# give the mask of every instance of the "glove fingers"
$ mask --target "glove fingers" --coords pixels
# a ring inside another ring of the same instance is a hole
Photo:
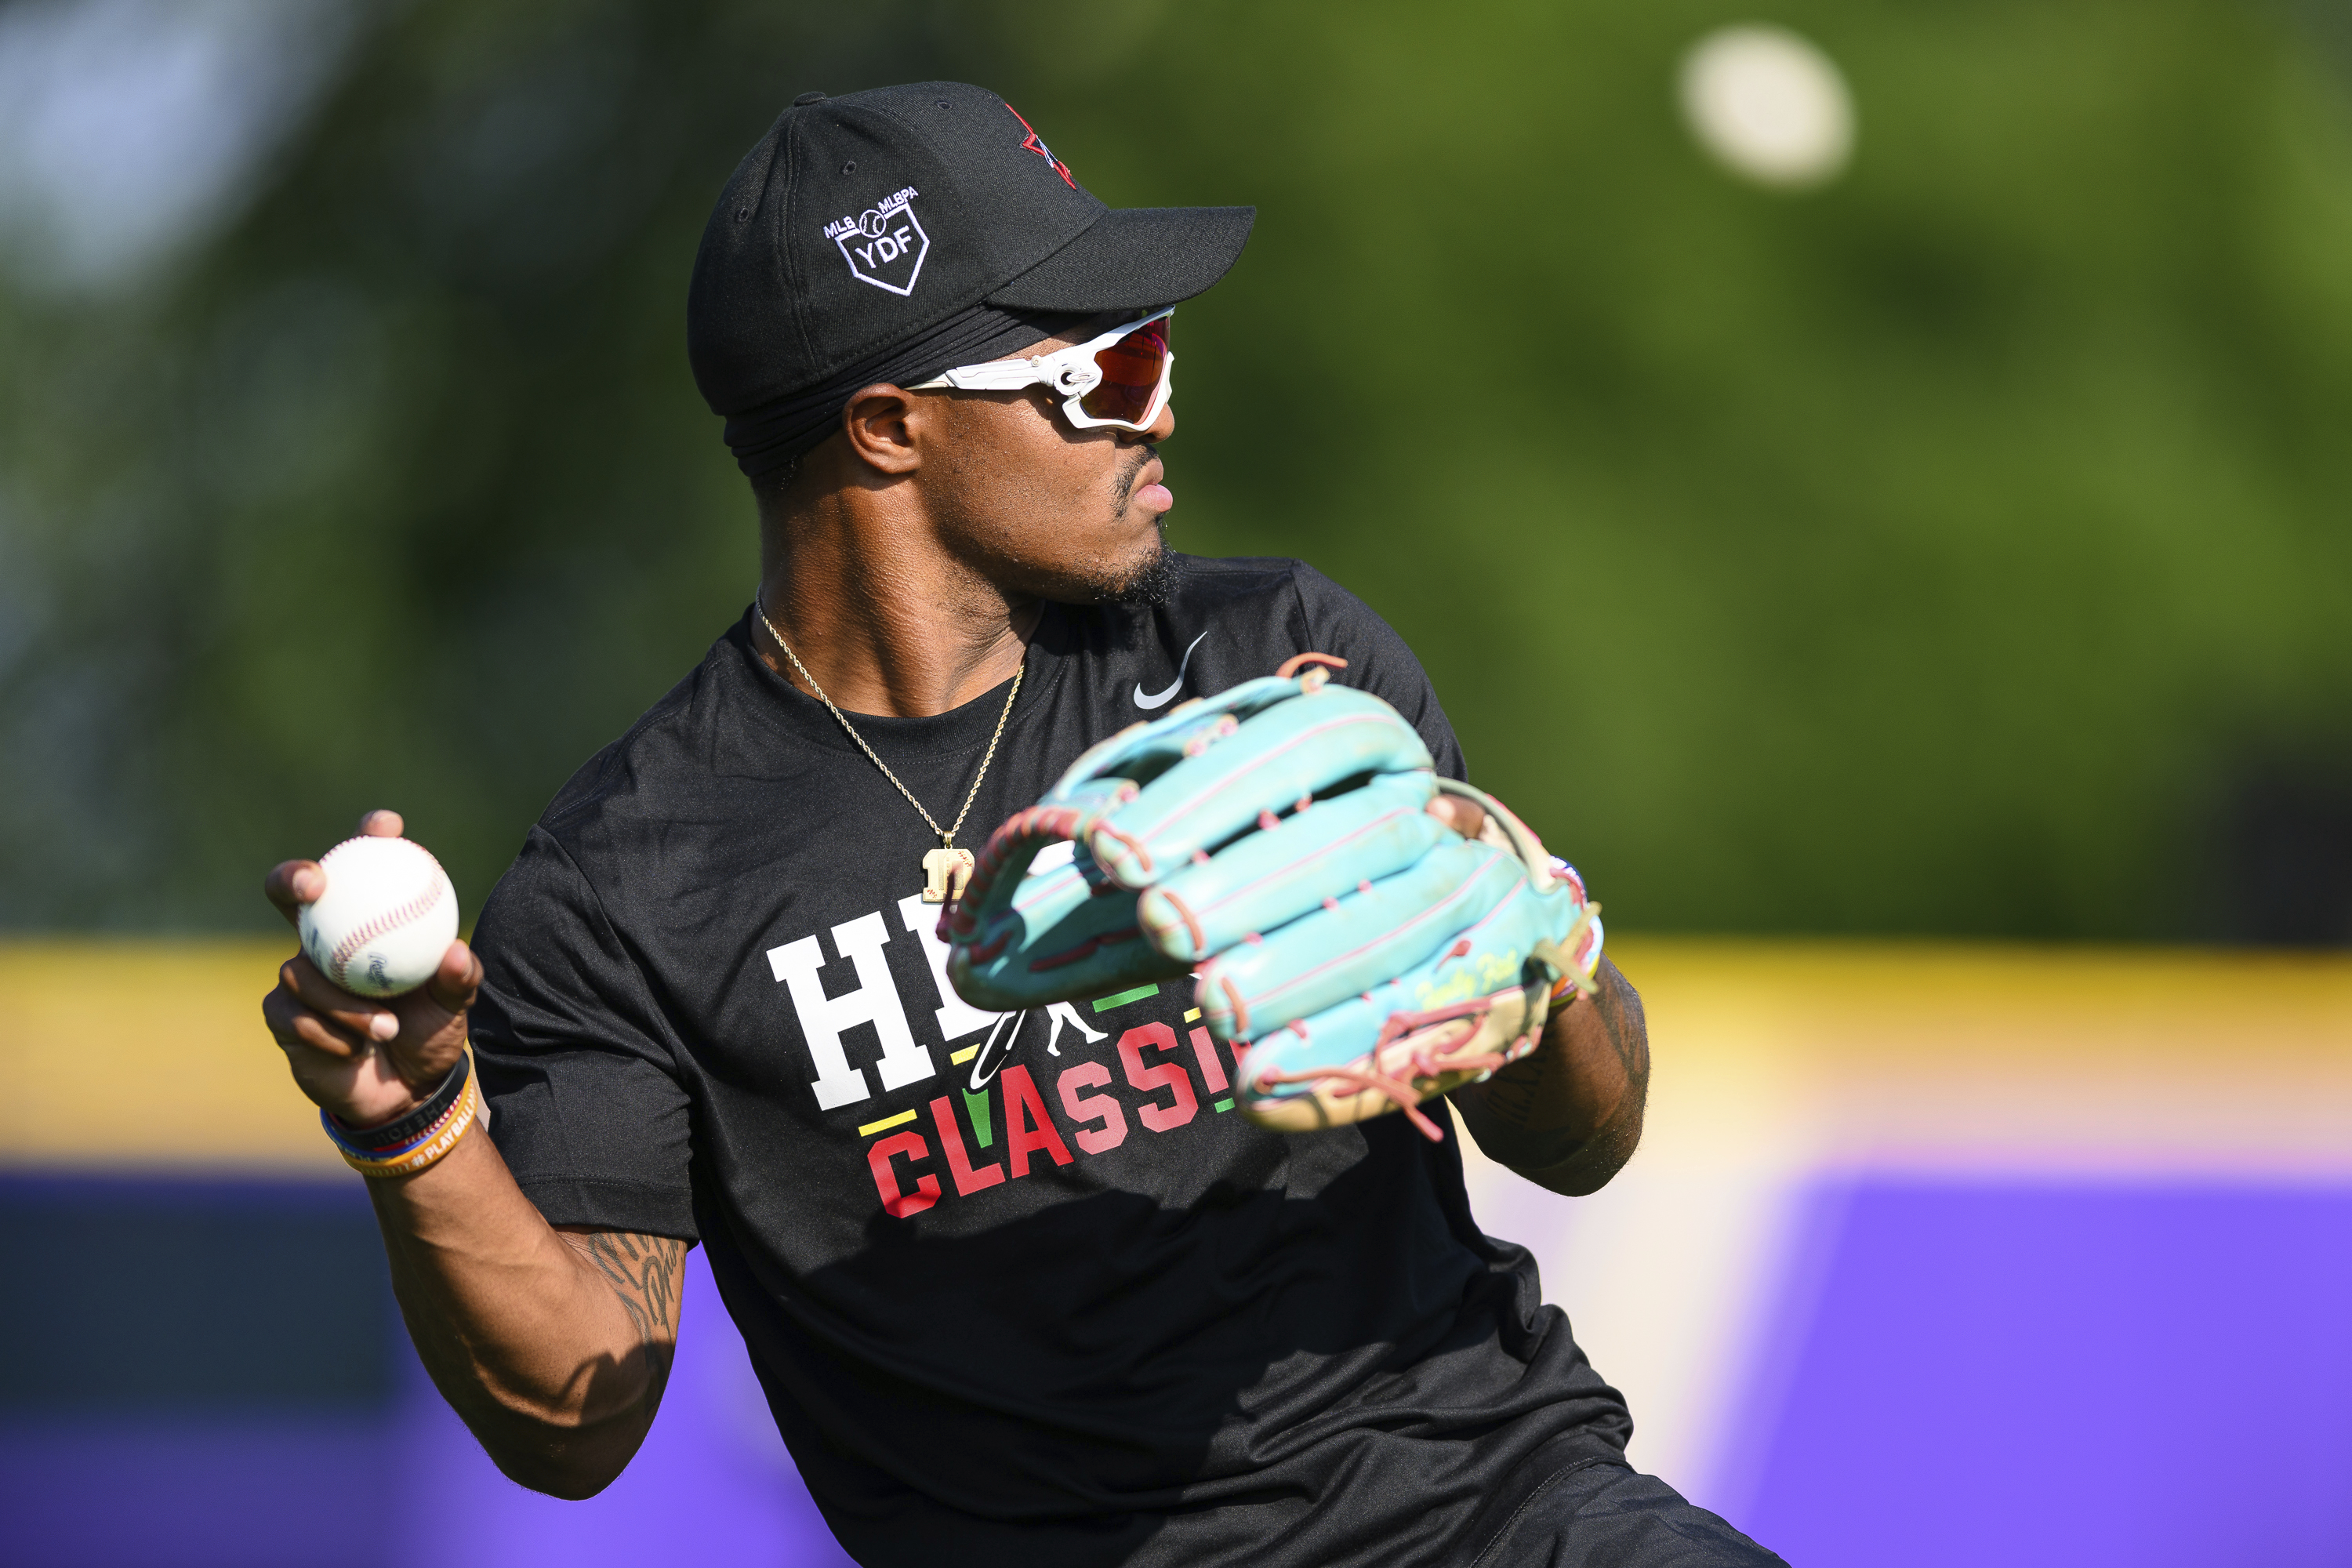
[[[950,981],[960,994],[976,1006],[1005,1011],[1125,988],[1146,981],[1181,978],[1191,967],[1157,951],[1138,928],[1135,894],[1114,888],[1096,897],[1076,868],[1060,868],[1027,881],[1046,886],[1046,896],[1020,903],[998,924],[983,928],[977,942],[952,947],[949,962]]]
[[[1238,1108],[1261,1124],[1293,1131],[1354,1121],[1399,1106],[1432,1137],[1440,1131],[1414,1105],[1527,1049],[1539,1029],[1555,971],[1588,985],[1601,935],[1581,888],[1497,802],[1437,779],[1419,734],[1382,701],[1310,676],[1255,681],[1133,728],[1086,752],[1041,804],[1010,819],[983,849],[965,899],[943,917],[951,984],[971,1004],[1008,1012],[1196,973],[1203,1021],[1222,1039],[1250,1042]],[[1440,786],[1485,805],[1489,826],[1475,843],[1446,831],[1424,808]],[[1032,863],[1055,840],[1071,841],[1070,858]]]
[[[1058,950],[1033,959],[1024,949],[1010,962],[982,966],[961,963],[950,958],[950,979],[957,994],[977,1008],[1003,1012],[1044,1006],[1058,1001],[1108,994],[1150,982],[1173,982],[1188,976],[1189,966],[1168,958],[1144,941],[1131,922],[1064,945],[1064,939],[1076,933],[1057,931],[1049,946]],[[1031,969],[1031,963],[1045,962],[1045,969]]]
[[[1414,1109],[1421,1100],[1478,1079],[1533,1047],[1549,1014],[1548,996],[1570,948],[1589,966],[1598,956],[1598,923],[1562,892],[1538,894],[1523,888],[1467,934],[1468,952],[1453,944],[1373,990],[1280,1027],[1264,1029],[1247,1048],[1238,1074],[1241,1109],[1253,1121],[1279,1131],[1307,1131],[1403,1109],[1430,1137],[1440,1136],[1436,1125]],[[1558,941],[1563,918],[1568,923],[1566,949]]]
[[[1436,990],[1463,964],[1442,952],[1367,996],[1353,996],[1311,1016],[1264,1033],[1249,1045],[1240,1077],[1244,1091],[1255,1096],[1279,1097],[1305,1092],[1312,1084],[1259,1084],[1261,1077],[1299,1075],[1355,1065],[1374,1051],[1385,1032],[1392,1038],[1407,1030],[1390,1022],[1402,1016],[1409,1026],[1416,1015],[1436,1010],[1411,1005],[1407,999],[1421,992]],[[1475,995],[1484,998],[1519,989],[1516,974],[1503,984],[1476,991]]]
[[[1040,805],[1011,818],[985,845],[965,899],[946,910],[940,931],[952,942],[948,966],[950,984],[973,1005],[1007,1011],[1080,995],[1127,988],[1146,979],[1172,979],[1185,973],[1185,966],[1162,955],[1140,936],[1132,892],[1111,886],[1070,834],[1083,826],[1087,814],[1080,807]],[[1068,858],[1036,865],[1041,853],[1058,844],[1070,851]]]
[[[1357,999],[1260,1039],[1242,1052],[1236,1089],[1242,1114],[1270,1130],[1296,1132],[1353,1122],[1402,1109],[1433,1139],[1443,1136],[1435,1123],[1415,1109],[1426,1099],[1490,1075],[1494,1068],[1532,1050],[1549,1014],[1547,982],[1538,972],[1532,983],[1485,994],[1474,1003],[1433,1015],[1404,1015]]]
[[[1138,918],[1152,942],[1168,955],[1193,963],[1231,947],[1249,934],[1269,932],[1335,899],[1411,867],[1448,836],[1448,830],[1424,809],[1435,793],[1432,774],[1416,773],[1387,775],[1291,816],[1271,830],[1245,834],[1202,864],[1188,865],[1146,890],[1138,902]]]
[[[1107,879],[1079,840],[1103,814],[1134,796],[1133,785],[1122,780],[1084,780],[1060,798],[1017,813],[993,832],[978,853],[973,872],[961,898],[943,910],[940,936],[956,942],[992,942],[999,927],[1017,912],[1030,932],[1045,931],[1086,901]],[[1039,856],[1055,844],[1066,844],[1071,851],[1059,864],[1036,865]]]
[[[1529,943],[1519,940],[1507,963],[1478,927],[1528,879],[1524,862],[1500,848],[1455,839],[1435,847],[1409,868],[1284,927],[1257,943],[1246,943],[1216,956],[1201,973],[1200,1001],[1208,1027],[1221,1039],[1253,1038],[1370,992],[1468,942],[1468,958],[1447,966],[1446,984],[1461,986],[1464,996],[1487,969],[1497,985],[1511,982]],[[1396,991],[1396,1005],[1426,1005],[1405,990]]]
[[[1213,697],[1186,702],[1156,721],[1139,722],[1087,750],[1067,768],[1045,801],[1061,805],[1088,782],[1110,777],[1145,783],[1185,758],[1187,744],[1203,731],[1214,730],[1229,716],[1242,720],[1298,694],[1298,680],[1269,676],[1244,682]]]
[[[1171,767],[1134,799],[1110,812],[1090,833],[1087,841],[1104,869],[1122,886],[1139,888],[1256,824],[1263,814],[1360,775],[1425,770],[1434,765],[1418,734],[1381,700],[1349,689],[1328,686],[1267,709],[1227,733],[1203,730],[1192,743],[1202,748]]]

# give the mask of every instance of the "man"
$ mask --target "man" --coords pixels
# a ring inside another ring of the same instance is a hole
[[[700,1242],[809,1489],[849,1552],[866,1563],[1757,1563],[1778,1560],[1622,1462],[1631,1421],[1576,1347],[1524,1251],[1477,1232],[1451,1131],[1432,1143],[1398,1116],[1288,1136],[1232,1114],[1234,1058],[1193,1024],[1190,986],[1165,985],[997,1017],[950,988],[932,895],[953,897],[958,851],[1043,795],[1082,749],[1129,724],[1317,650],[1405,715],[1449,776],[1464,766],[1443,710],[1405,644],[1362,605],[1301,563],[1175,558],[1164,547],[1168,306],[1203,292],[1239,256],[1251,209],[1106,210],[1001,99],[936,82],[795,103],[734,174],[705,234],[689,301],[691,358],[759,501],[763,559],[757,599],[689,677],[568,784],[427,989],[379,1005],[338,993],[298,956],[265,1009],[298,1079],[371,1182],[408,1328],[436,1382],[508,1475],[544,1492],[584,1498],[619,1473],[654,1417],[676,1338],[683,1251]],[[1560,1193],[1591,1193],[1620,1168],[1638,1139],[1648,1063],[1638,1000],[1606,966],[1597,996],[1562,1009],[1528,1058],[1452,1099],[1489,1153]],[[468,1029],[494,1133],[462,1136]],[[269,881],[286,910],[323,887],[312,862],[289,862]]]

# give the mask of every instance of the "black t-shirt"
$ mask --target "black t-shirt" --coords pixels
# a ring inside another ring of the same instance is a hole
[[[823,707],[772,674],[751,649],[746,616],[679,686],[566,784],[490,899],[475,939],[488,974],[472,1026],[498,1147],[549,1221],[699,1239],[807,1486],[850,1553],[870,1565],[1250,1563],[1265,1568],[1464,1562],[1533,1487],[1570,1463],[1621,1457],[1631,1422],[1541,1295],[1530,1256],[1480,1234],[1468,1209],[1457,1145],[1429,1142],[1400,1116],[1302,1136],[1262,1131],[1232,1111],[1233,1058],[1198,1026],[1186,984],[1029,1013],[1007,1062],[980,1095],[968,1092],[973,1057],[997,1022],[949,990],[919,862],[937,839]],[[1461,752],[1423,672],[1402,639],[1357,599],[1301,563],[1192,560],[1166,605],[1046,610],[1015,704],[959,843],[974,847],[1096,740],[1315,649],[1349,660],[1339,679],[1381,695],[1419,728],[1444,772],[1462,775]],[[951,819],[1003,711],[1005,687],[935,719],[857,718],[858,731],[933,814]]]

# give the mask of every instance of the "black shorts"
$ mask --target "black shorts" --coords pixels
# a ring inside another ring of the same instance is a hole
[[[1663,1481],[1617,1463],[1591,1461],[1559,1470],[1528,1498],[1471,1562],[1468,1568],[1786,1568],[1783,1560],[1730,1527],[1723,1519],[1687,1501]]]

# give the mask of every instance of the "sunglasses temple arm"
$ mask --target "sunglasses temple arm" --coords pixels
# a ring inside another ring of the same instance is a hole
[[[1016,390],[1038,384],[1046,379],[1033,361],[1009,361],[951,369],[911,390],[943,387],[963,390]]]

